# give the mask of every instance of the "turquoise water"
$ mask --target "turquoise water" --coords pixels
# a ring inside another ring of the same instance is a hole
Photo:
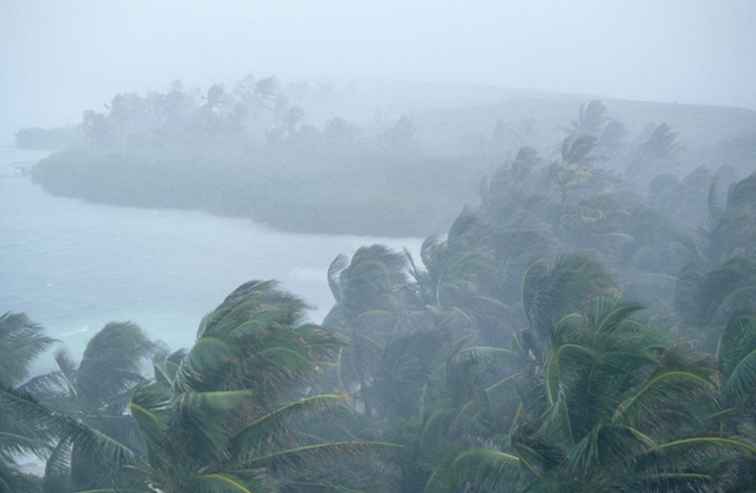
[[[309,313],[313,321],[320,321],[333,303],[324,274],[331,260],[339,253],[350,253],[362,245],[378,242],[397,248],[405,246],[416,252],[420,239],[392,239],[351,236],[303,235],[278,232],[249,220],[222,218],[199,212],[171,210],[153,210],[92,204],[77,200],[50,196],[19,173],[11,163],[30,163],[44,157],[42,153],[0,147],[0,311],[24,311],[77,354],[96,330],[111,320],[130,320],[139,324],[152,336],[177,347],[190,345],[200,318],[219,303],[236,286],[250,279],[278,279],[283,287],[302,297],[315,308]]]

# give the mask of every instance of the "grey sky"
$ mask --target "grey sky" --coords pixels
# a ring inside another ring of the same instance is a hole
[[[597,94],[627,98],[734,105],[756,107],[756,0],[508,1],[504,0],[453,2],[439,0],[313,1],[210,1],[0,0],[0,135],[6,135],[20,126],[59,124],[77,120],[83,108],[102,106],[114,92],[166,87],[171,80],[180,78],[191,84],[234,80],[247,73],[293,76],[376,77],[402,80],[487,83],[508,87]]]

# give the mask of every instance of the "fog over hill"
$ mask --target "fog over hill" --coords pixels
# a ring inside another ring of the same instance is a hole
[[[756,6],[748,0],[722,2],[673,0],[627,2],[612,0],[502,2],[483,0],[470,4],[447,1],[389,1],[370,3],[335,0],[316,2],[289,0],[274,2],[232,0],[212,3],[171,0],[157,3],[141,0],[126,3],[87,1],[3,0],[0,18],[1,107],[0,136],[28,126],[58,126],[77,120],[83,108],[98,109],[117,92],[154,90],[182,78],[188,86],[237,81],[247,73],[276,74],[286,79],[359,78],[438,83],[481,85],[628,99],[756,107],[756,70],[751,51],[756,42]]]

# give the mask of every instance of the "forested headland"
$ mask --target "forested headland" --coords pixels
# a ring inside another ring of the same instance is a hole
[[[275,77],[248,77],[229,87],[217,84],[205,90],[187,88],[178,81],[165,91],[117,94],[102,111],[86,111],[75,128],[78,136],[34,168],[33,179],[51,193],[118,205],[196,209],[223,215],[248,217],[280,229],[298,232],[423,237],[447,229],[465,203],[476,203],[480,181],[516,155],[521,147],[533,148],[545,164],[564,163],[563,143],[577,131],[594,137],[578,160],[627,180],[635,192],[644,195],[653,177],[673,175],[680,180],[703,165],[714,173],[723,163],[735,169],[741,177],[748,173],[756,147],[756,113],[742,109],[613,100],[591,102],[588,98],[470,86],[457,87],[391,84],[336,85],[327,83],[283,82]],[[546,185],[559,187],[556,178]],[[18,143],[28,132],[19,132]]]

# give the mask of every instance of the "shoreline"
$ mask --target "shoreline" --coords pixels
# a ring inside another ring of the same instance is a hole
[[[137,209],[151,211],[171,211],[194,212],[200,213],[224,219],[249,220],[255,224],[279,233],[319,236],[368,237],[378,237],[395,239],[414,238],[424,238],[436,233],[425,233],[421,232],[369,228],[362,229],[344,228],[333,228],[312,222],[310,227],[305,226],[301,221],[298,225],[270,220],[260,217],[256,217],[252,214],[233,213],[207,209],[199,207],[161,206],[144,205],[131,202],[123,202],[94,199],[81,195],[60,193],[49,189],[42,184],[33,180],[30,174],[26,174],[12,177],[27,180],[33,185],[37,186],[46,193],[52,196],[77,200],[88,204]]]
[[[271,164],[257,163],[242,166],[232,160],[215,166],[211,157],[195,162],[176,159],[146,160],[134,155],[104,155],[72,151],[53,153],[33,166],[30,173],[31,181],[51,195],[79,199],[90,203],[158,210],[169,209],[204,212],[219,217],[248,219],[277,231],[302,234],[387,237],[391,238],[424,237],[446,230],[465,204],[476,199],[460,176],[469,172],[462,166],[457,166],[450,179],[430,178],[435,162],[422,162],[414,169],[398,166],[385,171],[376,168],[307,170],[304,174],[295,171],[280,173]]]

